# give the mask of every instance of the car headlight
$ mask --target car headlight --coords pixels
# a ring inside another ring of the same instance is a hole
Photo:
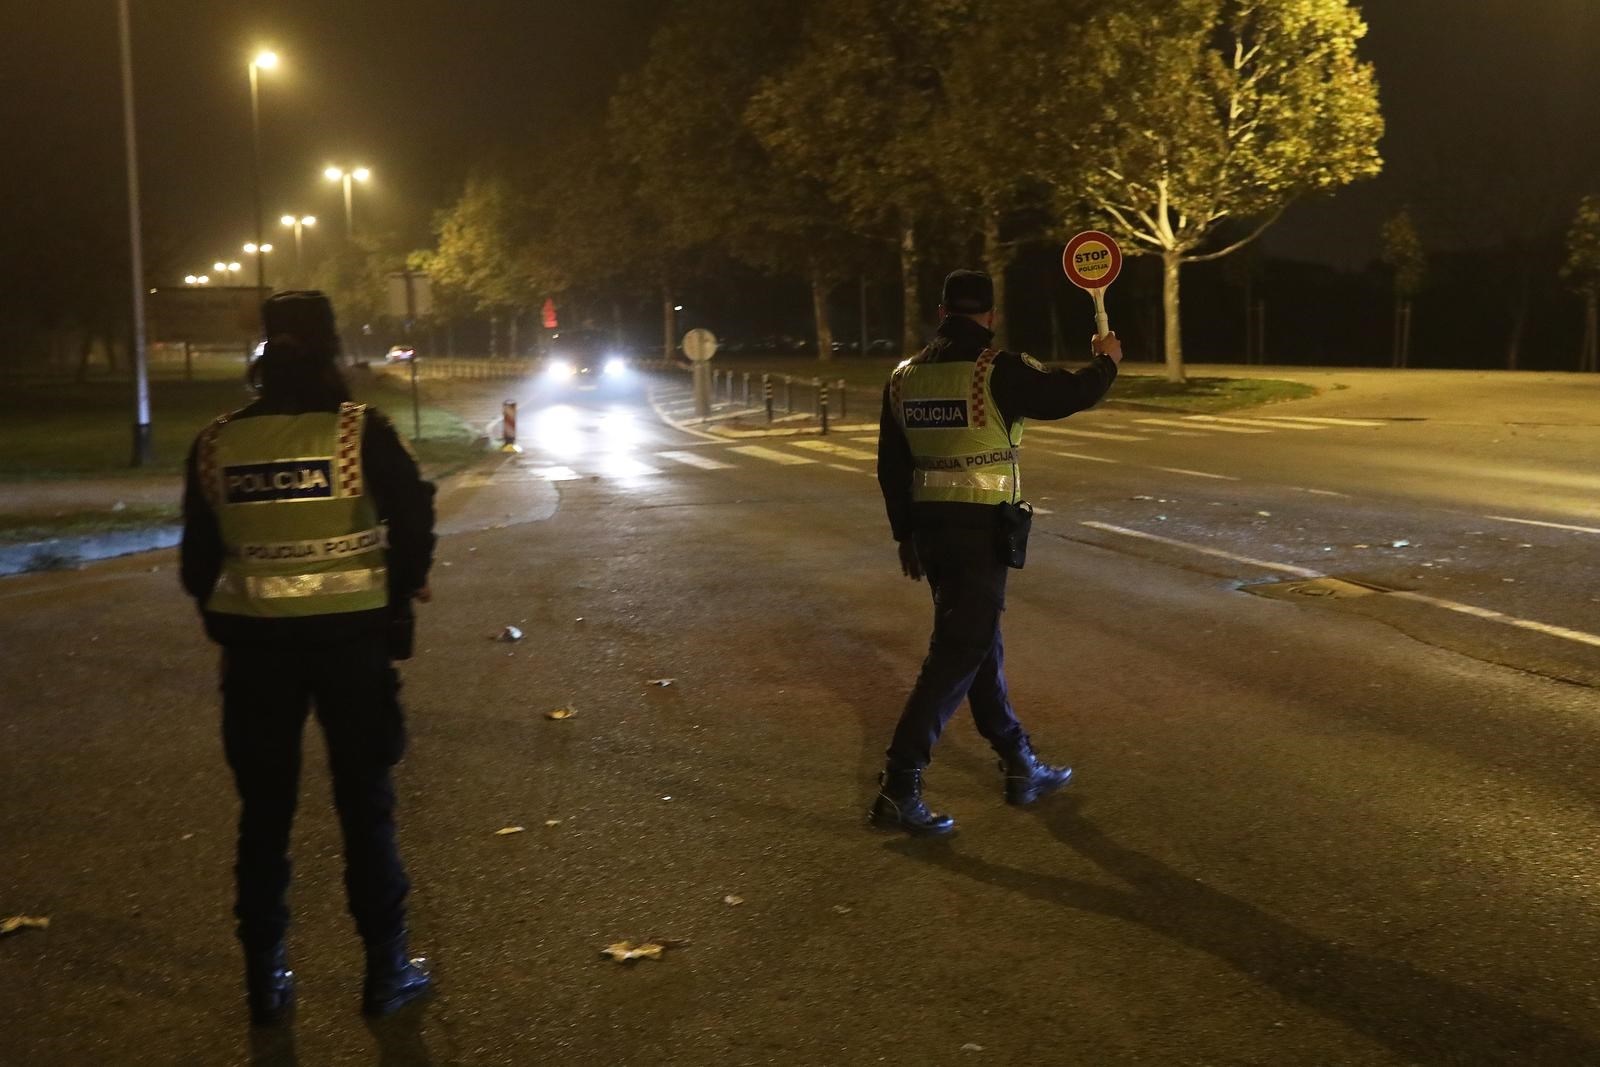
[[[547,375],[553,378],[560,379],[571,378],[575,372],[575,368],[569,361],[562,359],[554,359],[547,364],[546,371]]]
[[[622,358],[617,356],[613,356],[606,359],[603,366],[603,373],[607,376],[615,377],[624,374],[627,370],[627,366],[626,361]]]

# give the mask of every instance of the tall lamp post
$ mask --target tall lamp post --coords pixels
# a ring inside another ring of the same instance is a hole
[[[132,290],[132,327],[130,345],[135,378],[136,418],[133,428],[132,466],[141,466],[153,460],[144,299],[145,291],[142,275],[142,250],[130,19],[127,0],[119,0],[118,11],[129,216]]]
[[[353,182],[367,183],[371,176],[370,169],[363,166],[347,169],[329,165],[324,172],[324,176],[331,181],[342,182],[347,226],[347,239],[353,238]]]
[[[255,244],[262,245],[264,241],[262,164],[260,141],[259,98],[259,70],[276,68],[279,56],[269,50],[263,50],[256,55],[249,64],[249,75],[251,106],[253,161],[254,175],[254,198]],[[264,296],[265,284],[265,258],[258,256],[257,282],[258,296]]]
[[[265,257],[273,251],[274,247],[271,243],[258,244],[254,242],[248,242],[241,247],[245,253],[256,257],[257,269],[258,289],[265,289]]]
[[[301,284],[304,280],[302,268],[303,256],[303,246],[302,239],[303,229],[307,227],[314,227],[317,221],[314,215],[298,216],[286,214],[281,217],[280,221],[283,226],[293,228],[295,254],[294,261],[294,284]]]

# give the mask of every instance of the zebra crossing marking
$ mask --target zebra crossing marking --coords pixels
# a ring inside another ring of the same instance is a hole
[[[1377,428],[1384,428],[1387,424],[1383,422],[1348,418],[1283,416],[1263,416],[1263,418],[1274,422],[1307,423],[1332,426],[1351,426]]]
[[[861,450],[847,447],[829,442],[817,440],[796,440],[789,443],[794,447],[806,449],[844,458],[852,459],[871,460],[876,458],[875,454]]]
[[[679,463],[705,470],[713,470],[728,469],[735,466],[700,454],[684,451],[662,451],[654,454],[660,457],[672,460]]]
[[[798,465],[816,463],[816,459],[806,456],[802,456],[756,445],[735,446],[729,450],[754,458],[782,465]]]
[[[1030,424],[1027,428],[1027,432],[1033,434],[1043,433],[1049,435],[1056,434],[1082,438],[1121,441],[1138,441],[1149,440],[1146,436],[1121,433],[1114,433],[1099,431],[1075,430],[1052,426],[1043,426],[1036,424]]]
[[[1288,429],[1315,432],[1329,428],[1321,425],[1305,425],[1294,423],[1269,423],[1258,420],[1223,417],[1207,415],[1191,415],[1184,417],[1190,421],[1208,423],[1223,423],[1256,428],[1258,432],[1270,432],[1276,429]]]

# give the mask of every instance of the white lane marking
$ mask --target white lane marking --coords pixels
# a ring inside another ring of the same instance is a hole
[[[875,445],[879,442],[876,434],[869,436],[856,436],[849,438],[852,444],[865,445]]]
[[[1120,461],[1112,459],[1071,452],[1048,449],[1037,449],[1046,454],[1062,457],[1116,465]]]
[[[647,399],[658,418],[667,425],[680,432],[703,440],[719,442],[727,440],[726,438],[684,425],[682,420],[675,419],[667,415],[658,399],[660,394],[653,390],[647,395]]]
[[[582,476],[569,467],[563,466],[554,466],[529,472],[550,481],[579,480]]]
[[[756,445],[734,446],[731,451],[769,462],[777,463],[783,465],[797,465],[815,463],[814,459],[804,456],[800,456]]]
[[[1600,647],[1600,635],[1510,615],[1497,611],[1408,591],[1392,591],[1383,595],[1424,604],[1446,610],[1586,645]],[[1188,550],[1201,554],[1291,574],[1310,579],[1325,577],[1321,572],[1295,566],[1237,555],[1208,547],[1095,521],[1083,521],[1082,525],[1092,528]]]
[[[1141,424],[1164,427],[1176,427],[1192,430],[1196,428],[1193,422],[1175,420],[1148,418],[1134,419],[1133,421]],[[1229,426],[1209,424],[1203,427],[1207,431],[1240,434],[1260,434],[1272,432],[1265,429],[1252,429]]]
[[[606,457],[601,463],[601,473],[606,477],[627,478],[657,475],[661,473],[660,469],[651,466],[631,457],[623,456]]]
[[[1243,480],[1237,477],[1180,468],[1162,467],[1155,467],[1152,469],[1191,476],[1220,480],[1238,481]]]
[[[1295,422],[1335,426],[1351,426],[1381,428],[1388,425],[1384,422],[1346,418],[1312,417],[1280,416],[1262,416],[1267,420],[1277,422]]]
[[[1292,491],[1296,491],[1314,495],[1347,498],[1348,494],[1332,491],[1320,489],[1299,487],[1289,487]]]
[[[1498,521],[1585,533],[1600,534],[1600,528],[1528,519],[1497,515],[1487,515],[1483,517]]]
[[[834,463],[829,463],[825,465],[832,469],[863,474],[872,474],[873,472],[864,470],[860,468],[844,464]]]
[[[734,466],[706,456],[684,451],[663,451],[655,453],[659,457],[672,460],[679,463],[705,470],[729,469]]]
[[[1146,540],[1252,566],[1264,568],[1307,578],[1318,578],[1324,576],[1319,572],[1291,565],[1272,562],[1234,554],[1179,540],[1160,536],[1096,521],[1083,521],[1081,525],[1129,537]]]
[[[1027,432],[1031,434],[1056,434],[1074,437],[1092,439],[1122,441],[1138,441],[1149,440],[1146,436],[1128,434],[1081,430],[1075,430],[1052,426],[1044,426],[1033,424],[1027,427]]]
[[[1035,505],[1033,509],[1034,513],[1040,515],[1052,515],[1056,513],[1050,509]]]
[[[824,453],[834,456],[850,459],[872,460],[876,458],[875,454],[825,441],[815,440],[795,440],[790,442],[792,447],[801,448]]]
[[[1397,598],[1409,600],[1535,632],[1600,648],[1600,635],[1593,634],[1513,616],[1496,611],[1407,591],[1397,591],[1387,595]]]
[[[1269,423],[1258,420],[1202,415],[1192,415],[1183,417],[1188,420],[1206,423],[1221,423],[1254,428],[1260,432],[1267,432],[1278,429],[1288,429],[1314,432],[1324,430],[1327,426],[1317,425],[1307,425],[1285,422]]]

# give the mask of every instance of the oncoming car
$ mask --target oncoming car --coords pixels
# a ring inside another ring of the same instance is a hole
[[[415,351],[413,347],[408,345],[395,345],[388,350],[385,356],[385,363],[410,362],[415,358]]]
[[[606,335],[598,331],[584,330],[565,330],[552,335],[543,373],[545,380],[555,386],[593,387],[624,382],[630,375],[628,361]]]

